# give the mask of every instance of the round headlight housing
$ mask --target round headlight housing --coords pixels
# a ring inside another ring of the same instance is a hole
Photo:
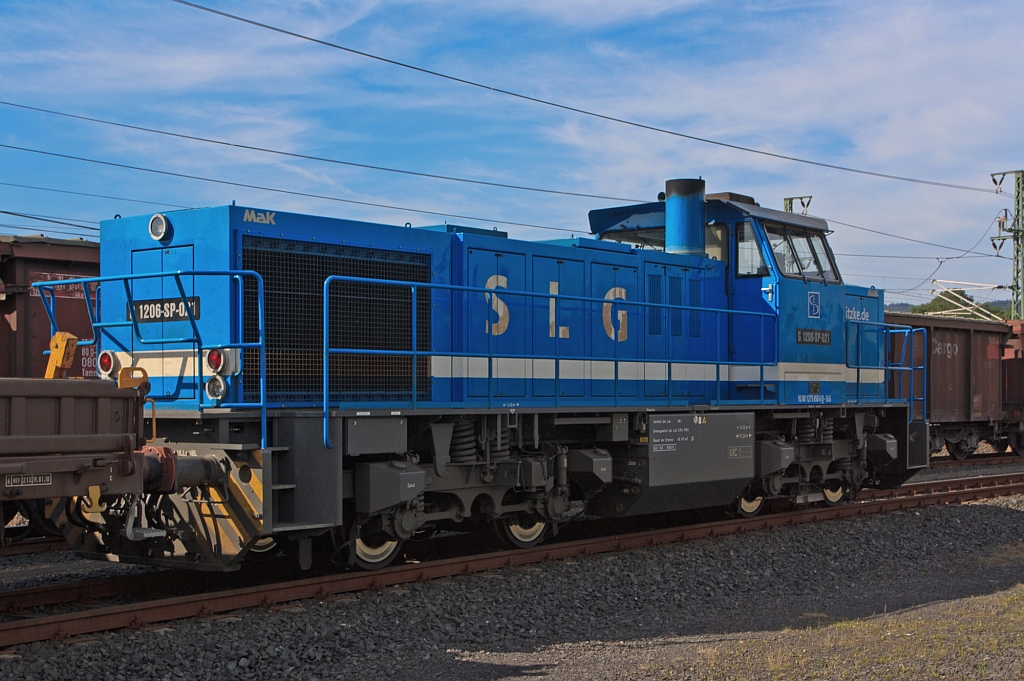
[[[223,377],[214,374],[207,382],[205,388],[206,395],[209,399],[217,401],[221,400],[226,396],[227,390],[227,384]]]
[[[207,354],[207,368],[213,373],[220,373],[224,368],[224,354],[222,350],[218,349],[211,349]]]
[[[115,354],[109,350],[105,350],[99,353],[96,363],[97,370],[101,378],[110,379],[116,375],[119,367],[119,363]]]
[[[161,214],[154,214],[149,221],[148,229],[150,237],[157,241],[165,241],[170,239],[172,231],[171,223],[165,215]]]

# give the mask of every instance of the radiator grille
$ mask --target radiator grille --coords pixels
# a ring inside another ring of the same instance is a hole
[[[431,255],[252,236],[243,236],[243,268],[258,271],[264,280],[267,350],[268,401],[272,403],[322,403],[323,283],[328,276],[335,275],[429,283],[431,276]],[[331,347],[367,350],[412,350],[411,290],[403,287],[346,282],[332,283],[330,305]],[[412,357],[348,354],[331,357],[330,384],[331,402],[410,401],[412,385]],[[429,289],[417,288],[417,349],[429,352],[431,345],[431,306]],[[259,359],[257,350],[246,350],[243,374],[246,400],[259,400]],[[258,316],[254,282],[247,280],[244,305],[244,326],[247,342],[257,341]],[[431,392],[430,358],[420,357],[417,366],[417,399],[429,400]]]

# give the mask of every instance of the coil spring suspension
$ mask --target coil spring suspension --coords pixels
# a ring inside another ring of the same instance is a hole
[[[797,423],[797,438],[799,443],[813,443],[816,438],[816,430],[813,419],[808,418],[803,419],[799,419]]]
[[[821,422],[822,424],[822,430],[821,441],[824,443],[832,443],[834,440],[834,420],[830,417],[823,417]]]
[[[508,424],[507,416],[498,415],[496,427],[488,423],[488,443],[491,462],[497,462],[509,460],[511,454],[510,431]]]
[[[478,457],[476,427],[473,419],[461,418],[454,423],[450,453],[450,462],[455,463],[471,463],[476,461]]]

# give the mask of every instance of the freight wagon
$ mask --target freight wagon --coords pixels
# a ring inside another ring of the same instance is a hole
[[[42,378],[47,362],[44,351],[48,346],[51,335],[50,323],[39,296],[39,289],[31,287],[31,283],[42,281],[56,282],[68,279],[98,276],[100,269],[99,243],[77,239],[57,239],[42,237],[0,235],[0,359],[0,377]],[[88,309],[81,301],[85,295],[95,296],[95,287],[53,285],[52,289],[54,296],[53,312],[62,330],[87,339],[92,334]],[[78,359],[68,372],[69,377],[95,377],[95,347],[88,346],[78,355]]]
[[[1024,453],[1021,443],[1021,360],[1020,322],[999,322],[908,314],[889,314],[884,315],[887,323],[913,326],[927,329],[927,402],[926,420],[930,423],[930,449],[933,454],[945,448],[952,457],[963,460],[975,452],[983,440],[1000,453],[1012,444],[1015,452]],[[894,382],[891,386],[892,395],[907,394],[907,385],[902,390]],[[925,350],[919,337],[916,351],[920,354]],[[918,391],[924,388],[919,377]],[[892,353],[900,352],[902,348],[893,348]]]
[[[156,401],[162,480],[141,495],[111,495],[79,524],[69,523],[60,505],[50,505],[51,516],[83,554],[102,559],[213,570],[235,569],[246,555],[290,545],[304,568],[310,566],[314,545],[327,547],[339,562],[381,568],[400,554],[402,541],[431,529],[487,521],[510,546],[536,545],[581,511],[608,517],[725,505],[752,516],[770,499],[837,504],[864,486],[896,486],[929,464],[927,424],[913,415],[924,399],[912,389],[924,366],[914,350],[924,331],[882,323],[883,291],[843,283],[822,220],[766,209],[744,195],[705,195],[702,180],[671,180],[659,201],[590,212],[591,237],[527,242],[499,232],[446,224],[415,229],[229,205],[102,222],[101,277],[78,281],[79,286],[99,285],[99,304],[90,307],[100,376],[114,378],[122,368],[145,368]],[[885,388],[895,375],[905,376],[910,393],[891,398]],[[898,338],[907,355],[888,356]]]

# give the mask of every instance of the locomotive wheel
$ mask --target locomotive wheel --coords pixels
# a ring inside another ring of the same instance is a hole
[[[835,506],[840,504],[846,496],[847,488],[845,484],[837,482],[833,488],[826,486],[822,488],[825,502],[827,506]]]
[[[765,505],[765,497],[762,495],[748,499],[741,496],[736,503],[736,510],[739,515],[746,518],[752,518],[759,514]]]
[[[992,440],[988,442],[992,447],[995,452],[999,454],[1004,454],[1007,450],[1009,446],[1008,440],[1004,438],[1005,439]]]
[[[511,516],[501,518],[495,521],[496,530],[501,540],[511,548],[528,548],[538,545],[546,538],[548,530],[548,523],[535,517],[524,514],[516,514]]]
[[[358,536],[352,537],[350,547],[352,564],[364,570],[374,570],[381,569],[391,564],[400,553],[403,543],[402,541],[393,539],[385,533],[381,532],[364,535],[360,532]]]
[[[1024,434],[1018,433],[1011,433],[1008,437],[1008,444],[1013,453],[1019,456],[1024,456]]]
[[[264,560],[269,560],[277,556],[280,552],[280,547],[277,541],[272,537],[262,537],[250,548],[245,560],[256,562]]]

